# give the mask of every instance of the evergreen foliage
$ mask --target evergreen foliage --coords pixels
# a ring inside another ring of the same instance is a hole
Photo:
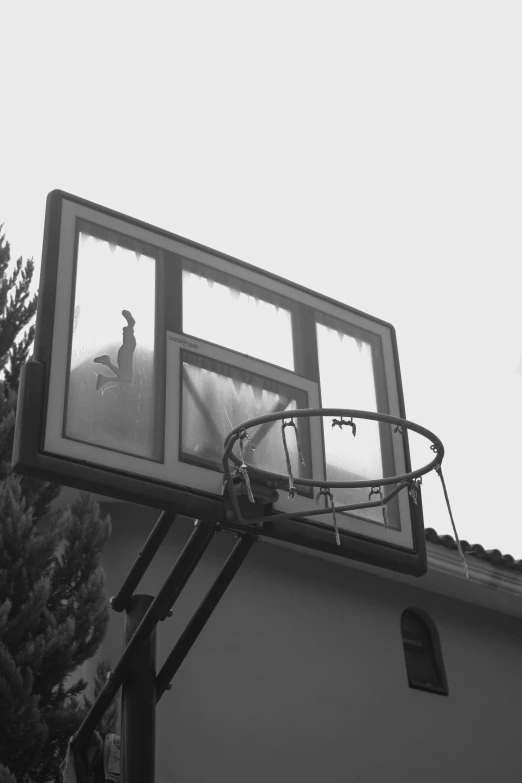
[[[27,360],[35,332],[30,323],[36,311],[36,297],[30,297],[30,286],[34,270],[33,262],[18,260],[10,274],[10,248],[0,228],[0,372],[4,373],[0,386],[0,783],[42,783],[61,780],[58,768],[65,755],[68,740],[78,728],[86,710],[83,694],[87,683],[72,676],[83,663],[94,656],[106,633],[109,614],[100,557],[110,534],[110,520],[101,518],[99,507],[88,494],[81,495],[71,508],[61,513],[50,513],[51,504],[61,489],[49,483],[15,476],[10,467],[14,428],[17,388],[22,364]]]
[[[0,783],[16,783],[16,779],[8,769],[4,765],[0,764]]]

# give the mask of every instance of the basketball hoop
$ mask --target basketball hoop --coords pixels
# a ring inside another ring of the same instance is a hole
[[[231,430],[225,439],[223,461],[225,481],[235,519],[240,524],[253,524],[242,513],[234,484],[234,477],[240,476],[244,482],[251,502],[256,502],[250,490],[250,481],[286,487],[293,498],[296,486],[313,487],[330,500],[324,507],[285,513],[277,513],[277,520],[302,519],[332,513],[333,517],[337,543],[340,543],[335,514],[371,508],[382,508],[384,523],[387,529],[386,506],[398,493],[407,488],[413,502],[417,502],[416,498],[422,477],[435,469],[441,480],[445,497],[459,552],[468,577],[467,566],[453,519],[441,467],[445,449],[440,439],[428,429],[406,419],[373,411],[335,408],[314,409],[310,408],[275,412],[247,420]],[[282,420],[284,428],[296,418],[341,417],[333,422],[331,426],[350,426],[355,437],[357,431],[353,419],[371,420],[394,426],[393,434],[397,437],[403,437],[408,430],[418,433],[429,441],[435,456],[429,463],[418,469],[376,479],[331,481],[293,477],[283,428],[282,433],[289,475],[269,471],[249,464],[243,459],[243,439],[253,441],[248,431],[257,426]],[[335,506],[331,489],[345,489],[370,488],[368,501]],[[255,518],[255,526],[262,527],[264,523],[274,519],[274,513]],[[381,487],[397,485],[385,495]],[[232,449],[239,442],[241,458]],[[372,495],[379,495],[379,500],[371,500]],[[231,462],[235,465],[234,476],[231,470]]]

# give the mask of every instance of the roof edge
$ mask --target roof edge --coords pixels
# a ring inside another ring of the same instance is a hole
[[[470,579],[466,578],[462,561],[458,553],[441,546],[440,544],[427,541],[428,573],[418,581],[420,586],[462,600],[509,614],[522,617],[522,575],[519,570],[500,567],[487,560],[467,555],[466,560]]]

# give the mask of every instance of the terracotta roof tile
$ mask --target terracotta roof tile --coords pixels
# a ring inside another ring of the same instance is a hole
[[[513,556],[508,554],[502,554],[498,549],[486,550],[479,544],[470,544],[465,540],[461,540],[462,549],[465,554],[474,556],[487,561],[498,567],[516,570],[522,572],[522,560],[515,560]],[[426,528],[425,532],[426,540],[431,543],[446,547],[448,549],[457,550],[457,545],[455,539],[450,535],[440,535],[432,528]]]

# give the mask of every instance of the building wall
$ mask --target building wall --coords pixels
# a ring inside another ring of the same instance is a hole
[[[157,783],[204,781],[215,783],[341,782],[374,783],[381,780],[409,782],[519,780],[522,770],[520,738],[522,687],[522,635],[518,619],[358,570],[265,543],[256,544],[157,707]],[[438,627],[450,692],[449,698],[408,688],[400,628],[401,612],[408,607],[419,607],[428,613]],[[114,528],[104,562],[109,593],[115,595],[157,517],[157,512],[127,505],[108,504]],[[158,670],[234,544],[234,536],[223,531],[216,536],[176,604],[173,616],[158,627]],[[186,520],[177,520],[137,592],[156,595],[193,526]],[[114,666],[122,652],[123,615],[113,614],[105,648]]]

